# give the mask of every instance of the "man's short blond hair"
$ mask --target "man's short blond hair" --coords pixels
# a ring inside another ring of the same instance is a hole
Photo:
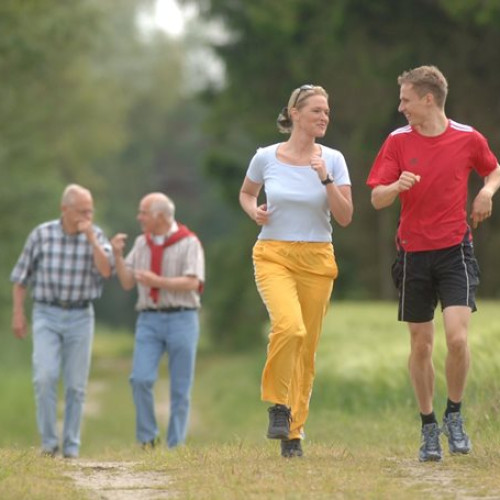
[[[417,94],[421,97],[429,93],[432,94],[436,103],[440,108],[444,108],[445,103],[448,91],[448,83],[442,72],[435,66],[429,65],[425,65],[403,72],[398,78],[398,84],[401,85],[406,83],[412,85]]]

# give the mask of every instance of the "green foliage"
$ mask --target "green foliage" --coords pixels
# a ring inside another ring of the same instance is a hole
[[[212,245],[208,254],[208,284],[205,303],[207,307],[207,319],[214,349],[226,349],[241,350],[263,345],[264,337],[263,325],[266,317],[266,312],[255,286],[251,287],[247,286],[248,282],[253,282],[253,268],[251,264],[251,251],[255,237],[246,231],[240,231],[231,238],[225,238]]]
[[[2,2],[0,9],[0,71],[3,76],[0,86],[4,98],[0,104],[0,170],[4,175],[0,199],[0,211],[7,215],[1,225],[4,238],[0,268],[4,276],[10,271],[28,233],[34,225],[47,219],[57,217],[61,192],[65,184],[77,181],[99,192],[102,179],[92,165],[101,156],[116,150],[122,135],[117,122],[120,118],[120,101],[114,97],[116,87],[95,70],[93,62],[99,48],[98,41],[104,30],[103,18],[97,4],[90,2],[41,0],[36,2]],[[3,299],[7,294],[7,289],[2,287],[0,293]]]
[[[500,19],[500,6],[496,0],[441,0],[442,7],[452,16],[461,21],[467,21],[476,24],[478,27],[491,25],[493,23],[498,23]]]

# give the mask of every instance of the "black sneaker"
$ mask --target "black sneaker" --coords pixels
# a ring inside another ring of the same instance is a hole
[[[430,424],[426,424],[422,427],[421,436],[421,446],[419,452],[419,458],[420,462],[433,461],[442,461],[442,451],[439,438],[440,434],[440,430],[437,423],[432,423]]]
[[[54,447],[50,449],[42,449],[40,453],[42,455],[40,456],[54,458],[57,454],[59,451],[59,447],[57,446]]]
[[[148,450],[153,449],[160,445],[160,440],[159,436],[156,436],[155,438],[147,442],[143,443],[141,443],[141,446],[143,450]]]
[[[301,445],[301,439],[297,438],[298,439],[284,440],[281,441],[281,455],[286,458],[301,457],[303,456],[303,451]]]
[[[291,419],[291,409],[284,405],[276,404],[268,409],[269,415],[269,425],[267,435],[268,439],[288,439]]]
[[[449,451],[453,454],[467,454],[471,451],[472,447],[469,437],[465,431],[463,418],[459,412],[453,412],[443,417],[443,421],[442,432],[448,437]]]

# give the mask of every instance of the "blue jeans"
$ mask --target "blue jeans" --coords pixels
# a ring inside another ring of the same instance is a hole
[[[39,303],[35,303],[33,310],[33,376],[37,413],[37,422],[42,441],[42,450],[51,451],[57,448],[59,444],[57,429],[57,401],[59,377],[62,369],[65,399],[65,407],[62,450],[65,456],[78,456],[80,445],[80,430],[86,389],[90,367],[91,349],[94,332],[94,310],[91,304],[88,308],[68,310]]]
[[[198,311],[164,312],[141,312],[137,320],[132,372],[130,378],[136,411],[136,437],[139,442],[148,443],[159,435],[155,416],[153,386],[157,379],[159,362],[164,352],[168,354],[168,363],[170,379],[170,415],[167,434],[167,445],[171,448],[183,443],[186,438],[189,413],[191,386],[193,382],[196,353],[199,335]]]

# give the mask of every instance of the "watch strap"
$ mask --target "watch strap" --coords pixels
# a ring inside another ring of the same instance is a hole
[[[332,183],[333,183],[333,178],[331,174],[329,173],[328,173],[326,178],[320,182],[324,185],[326,185]]]

